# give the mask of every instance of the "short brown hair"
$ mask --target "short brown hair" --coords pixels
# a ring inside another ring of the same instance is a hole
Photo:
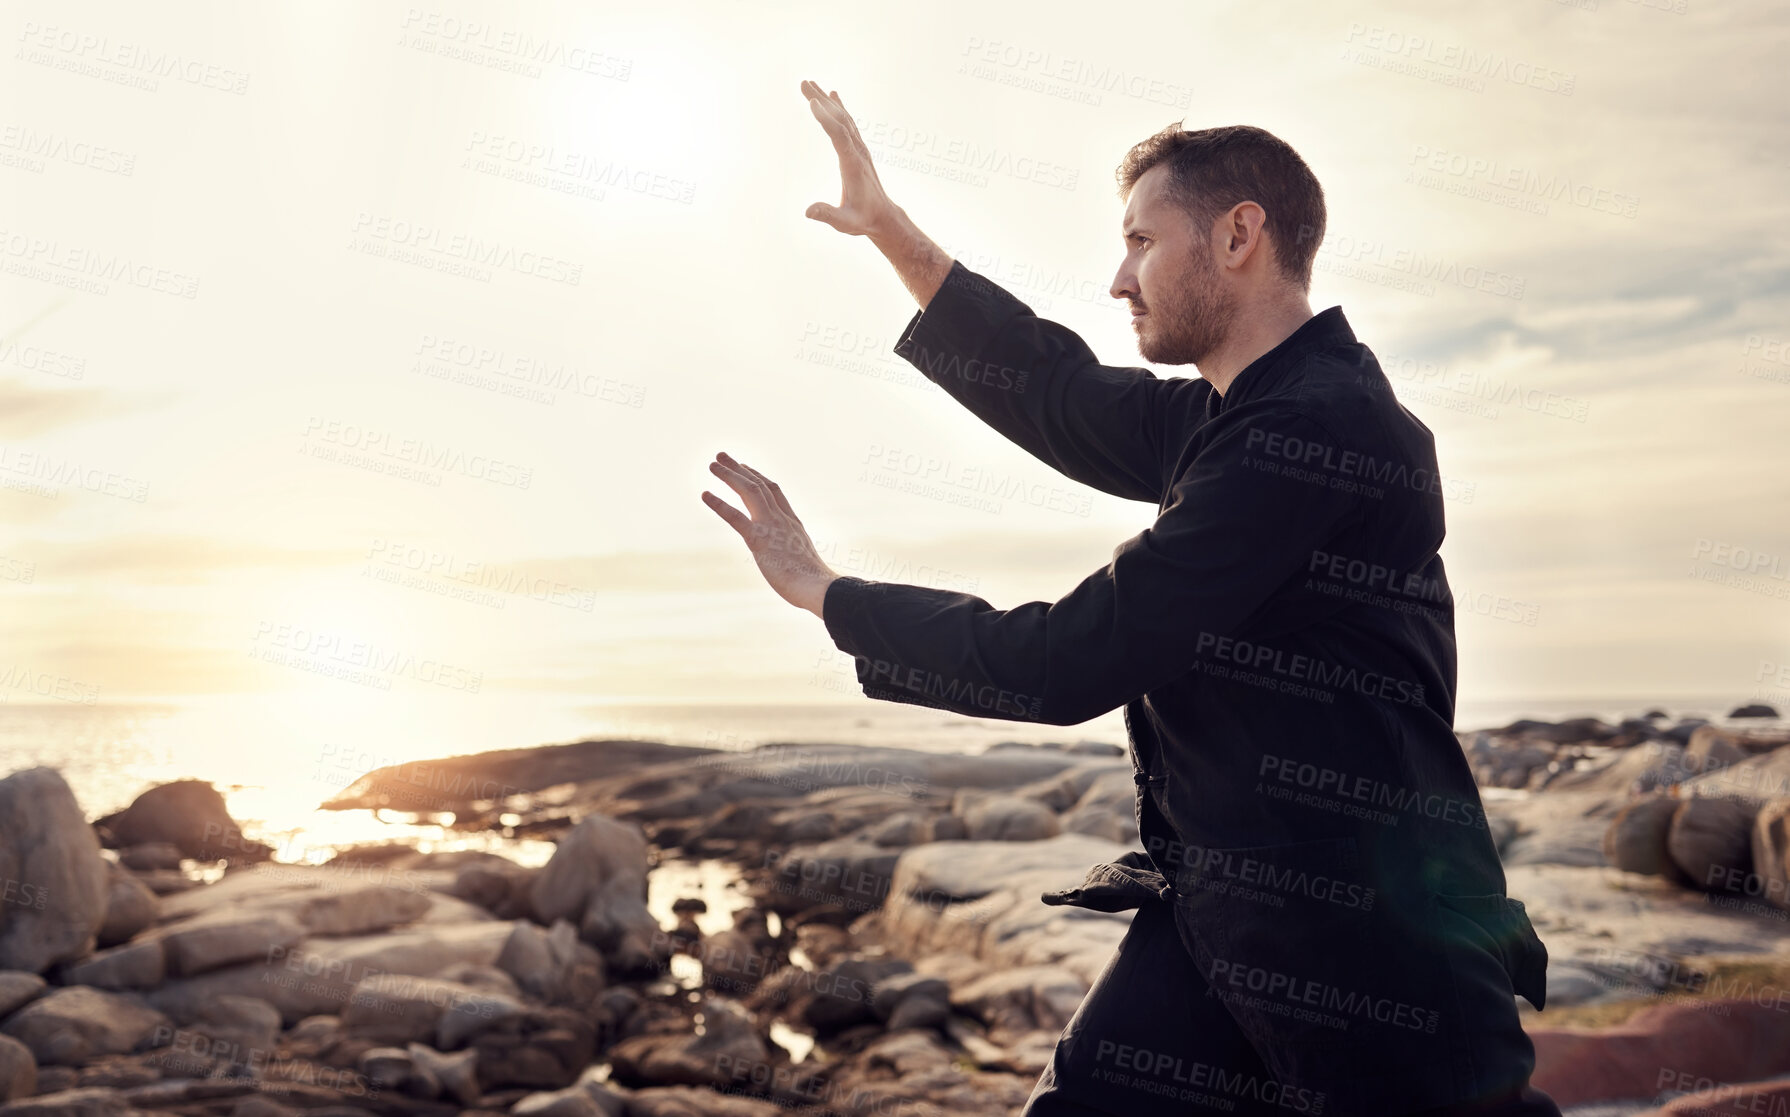
[[[1120,198],[1127,198],[1140,177],[1159,163],[1168,162],[1167,188],[1170,196],[1204,227],[1240,201],[1254,201],[1265,209],[1265,221],[1280,272],[1309,292],[1314,260],[1325,229],[1325,207],[1322,189],[1309,167],[1288,144],[1263,129],[1245,124],[1185,131],[1177,122],[1133,146],[1117,169]]]

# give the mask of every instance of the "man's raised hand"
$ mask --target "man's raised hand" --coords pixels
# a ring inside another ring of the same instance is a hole
[[[767,583],[790,604],[808,610],[824,620],[823,608],[827,586],[839,576],[826,565],[778,484],[723,452],[708,467],[740,496],[747,510],[744,514],[708,491],[701,492],[703,501],[742,536]]]
[[[892,231],[899,210],[889,198],[875,170],[869,150],[836,92],[825,92],[814,81],[802,81],[801,87],[812,112],[832,141],[839,160],[841,179],[841,202],[836,206],[816,201],[806,209],[806,216],[848,234],[874,236]]]

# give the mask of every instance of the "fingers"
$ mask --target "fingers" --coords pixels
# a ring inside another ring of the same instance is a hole
[[[717,455],[718,461],[736,469],[753,483],[759,496],[766,504],[787,515],[793,520],[799,521],[779,485],[755,469],[736,460],[724,452]]]
[[[841,224],[843,219],[837,208],[828,204],[816,202],[812,204],[805,212],[805,216],[826,224],[838,231],[846,231]]]
[[[701,494],[703,501],[744,538],[751,523],[750,519],[718,497],[705,490]]]
[[[762,517],[773,505],[772,500],[759,481],[738,468],[736,463],[724,455],[718,455],[718,460],[710,463],[709,469],[732,488],[742,499],[750,516],[754,519]]]
[[[774,505],[782,512],[799,523],[799,519],[778,484],[753,468],[742,463],[734,463],[760,483]]]

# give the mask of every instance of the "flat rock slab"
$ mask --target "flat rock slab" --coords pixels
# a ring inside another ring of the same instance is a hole
[[[421,870],[384,867],[297,866],[266,863],[229,872],[218,882],[161,898],[160,917],[164,924],[225,912],[235,915],[271,913],[286,914],[304,926],[307,934],[355,935],[368,933],[414,922],[490,920],[489,912],[451,896],[455,870]]]
[[[889,893],[877,918],[889,949],[905,958],[956,951],[999,967],[1057,965],[1071,972],[1089,987],[1109,960],[1130,923],[1132,912],[1107,913],[1042,903],[1039,893],[1079,885],[1090,866],[1114,860],[1132,847],[1090,835],[1067,833],[1036,841],[937,841],[902,852]]]
[[[71,986],[55,990],[25,1006],[0,1025],[0,1030],[28,1046],[39,1065],[78,1066],[99,1055],[130,1053],[150,1038],[158,1028],[169,1028],[170,1020],[140,999],[81,986]]]
[[[199,1000],[224,993],[263,998],[278,1008],[287,1027],[308,1015],[339,1015],[359,982],[376,974],[391,973],[430,977],[457,963],[494,965],[515,925],[507,921],[488,920],[479,922],[428,924],[364,936],[307,939],[290,947],[271,951],[264,959],[169,982],[149,996],[152,1002],[178,1015]]]

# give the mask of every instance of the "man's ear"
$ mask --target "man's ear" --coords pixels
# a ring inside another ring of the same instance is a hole
[[[1263,239],[1266,214],[1264,209],[1257,202],[1245,201],[1237,204],[1226,215],[1227,242],[1224,246],[1227,262],[1240,267],[1257,248]]]

